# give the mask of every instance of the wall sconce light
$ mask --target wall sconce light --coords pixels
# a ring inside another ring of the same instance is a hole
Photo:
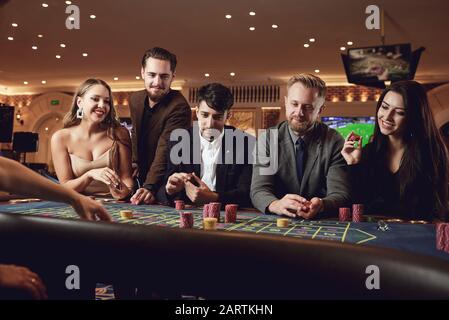
[[[19,125],[23,125],[24,124],[24,120],[22,119],[21,110],[19,109],[16,114],[16,120],[21,124]]]

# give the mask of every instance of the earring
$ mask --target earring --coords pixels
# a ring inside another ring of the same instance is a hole
[[[78,108],[77,113],[76,111],[76,116],[78,119],[82,119],[84,115],[83,109],[82,108]]]

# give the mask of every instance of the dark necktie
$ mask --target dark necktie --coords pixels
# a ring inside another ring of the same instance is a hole
[[[305,142],[302,138],[298,138],[295,144],[296,152],[296,162],[297,176],[299,184],[300,185],[301,185],[301,181],[303,176],[304,170],[305,146]]]

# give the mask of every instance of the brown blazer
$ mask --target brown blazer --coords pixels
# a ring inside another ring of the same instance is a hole
[[[189,128],[191,125],[191,110],[187,101],[179,91],[171,90],[155,107],[155,112],[147,125],[149,129],[147,140],[145,147],[147,154],[147,163],[143,163],[143,160],[139,159],[139,154],[138,149],[140,136],[142,134],[142,117],[144,113],[145,102],[148,98],[146,90],[141,90],[133,93],[130,98],[130,113],[133,126],[132,135],[132,148],[133,162],[139,164],[139,171],[143,170],[147,172],[139,172],[139,177],[144,177],[140,180],[144,180],[143,185],[152,191],[156,192],[164,178],[167,161],[167,150],[170,134],[174,129],[183,128]]]

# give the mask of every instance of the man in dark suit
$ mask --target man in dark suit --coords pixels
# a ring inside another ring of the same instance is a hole
[[[257,156],[253,170],[251,197],[254,206],[262,212],[311,219],[321,212],[331,213],[336,211],[338,207],[346,205],[349,200],[349,184],[345,169],[345,162],[340,153],[344,142],[343,138],[337,132],[317,120],[323,109],[326,95],[326,85],[320,78],[309,74],[301,74],[290,79],[287,86],[288,92],[285,102],[287,120],[269,129],[259,137]]]
[[[187,131],[174,132],[170,145],[165,184],[158,193],[159,200],[170,205],[174,199],[181,199],[199,205],[211,202],[231,203],[238,204],[243,207],[250,207],[251,203],[249,198],[252,170],[252,148],[255,144],[255,138],[231,126],[226,126],[225,122],[230,117],[230,110],[233,104],[233,97],[231,91],[226,87],[217,83],[213,83],[201,87],[198,92],[199,104],[196,110],[198,121],[194,126]]]
[[[174,78],[177,61],[176,56],[165,49],[155,47],[145,52],[142,61],[141,75],[145,85],[145,89],[134,93],[130,98],[130,110],[133,127],[132,134],[133,154],[133,167],[137,170],[138,180],[144,186],[138,189],[131,199],[134,204],[144,203],[149,204],[155,202],[155,194],[163,182],[164,176],[166,170],[168,141],[171,131],[180,128],[189,128],[191,124],[191,112],[189,104],[179,91],[171,90],[170,86]]]

